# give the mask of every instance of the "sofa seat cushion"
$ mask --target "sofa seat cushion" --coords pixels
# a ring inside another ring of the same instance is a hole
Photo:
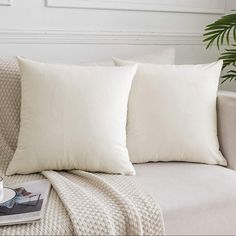
[[[154,199],[157,199],[163,212],[163,216],[167,235],[179,234],[180,235],[192,234],[197,235],[201,234],[216,235],[236,235],[236,171],[231,170],[224,167],[200,164],[184,163],[148,163],[146,164],[135,164],[137,175],[133,177]]]

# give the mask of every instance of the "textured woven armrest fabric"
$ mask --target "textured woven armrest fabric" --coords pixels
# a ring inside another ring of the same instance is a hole
[[[217,104],[218,122],[218,133],[220,145],[220,148],[223,154],[227,160],[228,162],[228,167],[232,169],[236,170],[236,93],[232,92],[224,91],[220,91],[218,94]]]

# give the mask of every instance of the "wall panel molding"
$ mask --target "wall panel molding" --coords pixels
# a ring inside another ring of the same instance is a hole
[[[190,0],[194,3],[193,5],[189,4],[189,5],[183,3],[183,0],[177,0],[177,2],[172,0],[167,1],[161,0],[157,1],[151,0],[141,0],[143,1],[137,0],[45,0],[46,7],[61,8],[72,8],[97,9],[120,10],[145,11],[169,12],[182,13],[190,13],[213,14],[224,14],[225,10],[225,0],[208,0],[209,6],[205,7],[206,2],[197,0]]]
[[[98,44],[111,45],[109,44],[120,45],[120,44],[127,45],[202,45],[202,35],[199,33],[183,33],[175,32],[177,33],[157,32],[129,32],[121,31],[123,32],[111,31],[76,31],[54,30],[0,30],[0,44]]]
[[[0,6],[11,6],[12,4],[12,0],[0,0]]]

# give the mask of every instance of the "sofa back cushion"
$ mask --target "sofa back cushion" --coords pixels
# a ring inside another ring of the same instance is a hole
[[[174,64],[175,62],[175,49],[171,47],[165,47],[163,48],[159,48],[154,51],[154,52],[146,54],[137,54],[136,56],[132,56],[124,57],[124,59],[141,62],[144,63],[163,64]],[[112,66],[115,64],[111,61],[113,60],[104,60],[106,61],[90,62],[86,62],[82,63],[82,65],[86,65],[103,66]]]
[[[0,62],[0,156],[2,167],[1,165],[1,170],[6,170],[10,160],[11,160],[16,148],[19,129],[20,123],[20,103],[21,95],[20,72],[18,63],[16,58],[11,58],[1,59]]]

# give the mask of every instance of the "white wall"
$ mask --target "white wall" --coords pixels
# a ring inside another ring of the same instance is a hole
[[[75,63],[109,59],[112,56],[121,56],[135,55],[157,51],[161,47],[165,47],[170,45],[176,48],[177,56],[176,61],[178,64],[183,63],[203,63],[212,61],[217,59],[218,55],[218,51],[214,48],[210,50],[206,51],[205,46],[202,42],[202,33],[204,28],[207,24],[212,22],[231,9],[236,9],[236,1],[232,0],[46,0],[0,0],[0,52],[1,56],[20,55],[32,58],[51,62],[70,63]],[[225,84],[223,88],[236,91],[236,82]]]

